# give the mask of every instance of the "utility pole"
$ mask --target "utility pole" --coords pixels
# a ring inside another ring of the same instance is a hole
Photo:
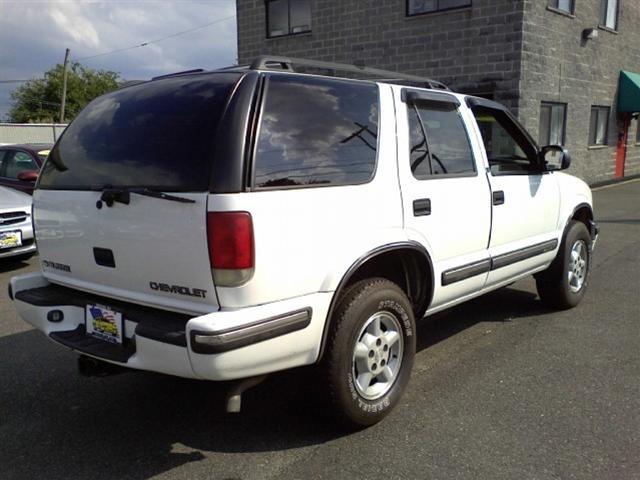
[[[64,123],[65,109],[67,86],[68,61],[70,50],[71,49],[67,48],[65,54],[63,72],[63,83],[62,98],[61,102],[59,123]]]

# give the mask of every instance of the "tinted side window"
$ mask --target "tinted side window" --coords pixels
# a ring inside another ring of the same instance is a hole
[[[4,164],[5,156],[7,159],[9,155],[9,151],[5,150],[0,150],[0,176],[3,176],[4,168]]]
[[[418,102],[414,104],[408,104],[410,136],[410,158],[412,174],[419,180],[431,175],[454,174],[475,174],[475,166],[470,144],[463,122],[454,104],[444,103],[428,103]]]
[[[4,174],[5,177],[16,179],[21,172],[28,171],[38,170],[38,166],[30,155],[21,151],[16,151],[12,158],[8,158],[5,163]]]
[[[518,126],[504,111],[479,106],[472,109],[481,134],[492,174],[504,174],[525,173],[539,170],[536,147],[528,140],[523,132]]]
[[[269,77],[256,150],[255,165],[255,186],[261,188],[291,186],[360,184],[370,180],[375,170],[377,145],[379,100],[377,86],[373,84],[343,80],[274,74]]]

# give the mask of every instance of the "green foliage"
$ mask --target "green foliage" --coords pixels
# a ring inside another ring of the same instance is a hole
[[[40,123],[58,122],[62,95],[63,77],[63,66],[59,64],[44,74],[44,78],[31,80],[23,84],[13,91],[11,95],[14,103],[9,113],[10,122],[23,123]],[[119,74],[115,72],[102,70],[94,70],[83,66],[76,62],[70,62],[67,79],[67,92],[65,110],[65,122],[71,121],[85,105],[98,96],[118,88]]]

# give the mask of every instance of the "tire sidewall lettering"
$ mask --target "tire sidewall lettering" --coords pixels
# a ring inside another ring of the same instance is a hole
[[[381,300],[378,305],[378,309],[381,311],[388,311],[400,317],[401,322],[403,326],[405,335],[407,337],[413,337],[413,331],[409,317],[404,308],[401,304],[394,300]]]

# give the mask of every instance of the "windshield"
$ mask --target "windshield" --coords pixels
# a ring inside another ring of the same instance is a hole
[[[106,187],[135,188],[143,187],[171,191],[208,191],[210,169],[215,151],[215,132],[231,90],[240,77],[238,73],[213,73],[211,74],[165,78],[121,89],[99,97],[90,103],[67,128],[62,137],[52,150],[43,168],[38,188],[47,189],[95,190]]]

